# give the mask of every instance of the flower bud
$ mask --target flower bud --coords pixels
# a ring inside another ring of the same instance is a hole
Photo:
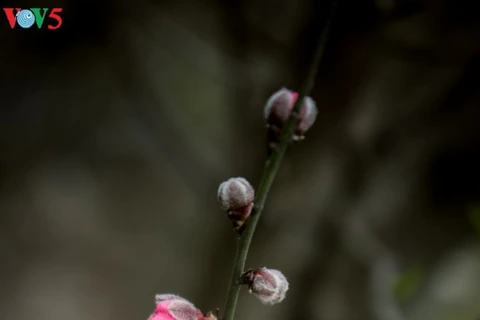
[[[200,310],[195,307],[192,303],[185,299],[181,297],[171,294],[160,294],[155,296],[156,306],[155,313],[150,316],[149,320],[204,320],[204,317]]]
[[[269,305],[273,305],[279,303],[284,299],[289,288],[289,284],[285,276],[280,271],[272,269],[262,268],[260,269],[247,271],[242,276],[242,284],[248,284],[249,292],[254,295],[263,303]]]
[[[215,315],[213,312],[209,312],[205,315],[204,320],[219,320],[220,318],[218,314],[218,309]]]
[[[267,102],[264,111],[265,118],[271,130],[278,136],[284,124],[289,117],[296,101],[298,97],[298,93],[284,88],[282,88],[271,96]],[[295,140],[301,140],[305,132],[312,126],[316,119],[317,115],[317,108],[315,102],[309,97],[305,95],[299,114],[299,120],[293,138]]]
[[[254,198],[254,189],[247,180],[241,177],[232,178],[220,184],[217,195],[219,203],[222,209],[226,211],[229,217],[232,221],[237,231],[240,231],[252,211]]]

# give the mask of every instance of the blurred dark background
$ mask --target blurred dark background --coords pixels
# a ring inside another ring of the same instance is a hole
[[[229,221],[215,203],[218,184],[231,176],[244,176],[257,185],[265,158],[263,107],[270,94],[283,86],[297,90],[308,69],[316,38],[324,25],[331,0],[248,0],[81,1],[3,2],[1,7],[63,7],[63,26],[55,31],[10,29],[4,13],[0,11],[0,319],[11,320],[117,320],[146,319],[153,310],[153,297],[156,292],[179,293],[205,311],[223,306],[234,254],[234,237]],[[319,118],[303,142],[289,149],[268,201],[251,250],[248,267],[266,266],[282,270],[292,283],[287,299],[280,305],[267,308],[243,291],[237,319],[334,320],[475,320],[480,318],[480,187],[480,106],[480,14],[473,1],[435,0],[341,0],[312,95],[319,107]]]

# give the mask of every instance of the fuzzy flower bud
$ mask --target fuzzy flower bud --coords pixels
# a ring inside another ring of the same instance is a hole
[[[217,195],[218,201],[222,209],[226,211],[229,216],[238,232],[241,229],[252,211],[254,198],[254,189],[247,180],[241,177],[236,178],[232,178],[220,184]]]
[[[278,135],[284,124],[290,116],[294,105],[298,97],[298,93],[284,88],[282,88],[271,96],[267,102],[264,111],[264,116],[270,128]],[[301,140],[306,131],[312,126],[316,119],[318,113],[316,105],[312,98],[307,96],[304,97],[302,106],[299,113],[299,120],[293,138],[295,140]]]
[[[219,320],[218,309],[215,315],[213,312],[209,312],[205,315],[204,320]]]
[[[155,298],[156,304],[156,308],[154,313],[150,316],[149,320],[204,320],[204,317],[200,310],[195,307],[192,303],[185,299],[181,297],[171,294],[158,294]]]
[[[249,292],[254,295],[263,303],[269,305],[273,305],[283,301],[289,288],[289,284],[285,276],[280,271],[272,269],[262,268],[260,269],[247,271],[242,276],[242,284],[248,284]]]

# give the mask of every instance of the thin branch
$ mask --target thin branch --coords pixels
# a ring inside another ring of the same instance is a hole
[[[334,0],[330,12],[326,25],[319,38],[318,43],[312,64],[308,75],[298,91],[298,97],[291,114],[284,126],[281,132],[278,146],[273,152],[268,159],[263,174],[256,192],[255,204],[246,228],[242,234],[238,239],[233,271],[227,296],[224,312],[223,320],[234,320],[235,311],[241,287],[239,280],[244,270],[249,249],[256,227],[262,212],[268,195],[274,180],[280,167],[281,162],[290,143],[298,121],[298,115],[305,96],[309,95],[313,88],[319,65],[322,58],[331,24],[334,13],[338,4],[338,0]]]

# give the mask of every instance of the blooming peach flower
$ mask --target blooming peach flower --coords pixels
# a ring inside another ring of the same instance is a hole
[[[192,303],[185,299],[181,297],[171,294],[160,294],[156,296],[156,305],[155,312],[150,316],[149,320],[204,320],[203,315],[200,310],[195,307]]]

